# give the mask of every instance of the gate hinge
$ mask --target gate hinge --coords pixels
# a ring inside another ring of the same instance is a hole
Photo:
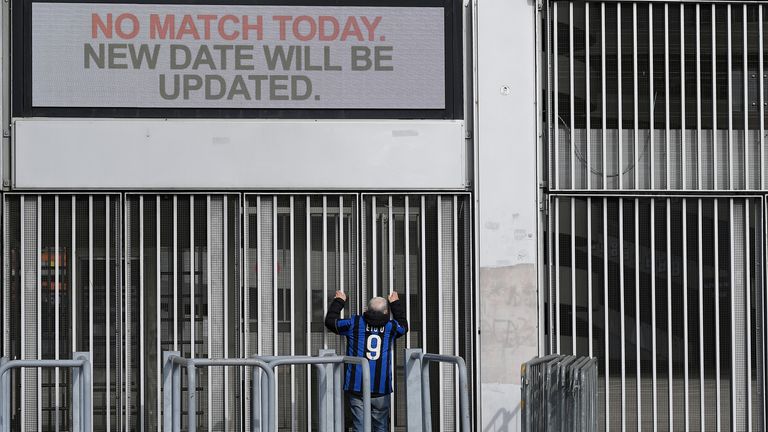
[[[10,135],[10,130],[6,128],[3,128],[2,134],[3,132],[3,138],[10,138],[11,134]]]
[[[539,211],[543,213],[547,217],[549,213],[549,199],[545,198],[541,200],[539,207]]]

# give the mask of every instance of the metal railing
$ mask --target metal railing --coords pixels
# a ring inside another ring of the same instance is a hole
[[[528,361],[521,366],[522,391],[521,400],[522,422],[523,432],[533,432],[555,430],[564,430],[576,432],[589,432],[598,430],[597,400],[598,380],[598,367],[596,358],[558,355],[549,355]]]
[[[5,357],[0,360],[0,432],[11,432],[11,417],[10,408],[12,396],[8,372],[13,369],[30,368],[67,368],[72,369],[72,431],[77,432],[91,432],[92,400],[92,387],[90,353],[86,352],[75,352],[72,359],[53,359],[35,360],[31,359],[9,360]]]
[[[465,361],[460,357],[427,353],[423,353],[421,349],[407,349],[405,355],[407,414],[407,430],[411,432],[420,431],[432,431],[429,367],[430,363],[446,363],[453,364],[458,370],[459,379],[460,417],[461,430],[465,432],[471,431],[471,419],[469,403],[469,386]]]
[[[326,351],[320,356],[259,356],[248,358],[214,359],[202,358],[191,359],[182,357],[179,352],[163,352],[163,387],[164,391],[163,412],[164,430],[175,432],[181,431],[181,367],[187,368],[188,389],[196,388],[196,372],[198,367],[223,366],[244,366],[253,368],[250,424],[252,431],[277,431],[277,415],[275,367],[289,365],[315,365],[319,373],[320,432],[327,431],[330,425],[339,430],[343,425],[340,381],[341,377],[340,366],[347,363],[360,365],[362,370],[363,403],[364,407],[364,432],[371,432],[370,375],[368,360],[361,357],[337,356],[333,351]],[[192,432],[196,431],[196,391],[192,390],[187,393],[188,402],[187,411],[188,420],[187,431]],[[323,365],[335,365],[330,372]],[[332,395],[329,401],[328,394]],[[328,379],[329,374],[333,377]]]
[[[181,430],[181,368],[185,367],[187,371],[188,388],[187,397],[188,404],[187,409],[188,422],[187,427],[189,432],[196,432],[197,422],[197,414],[196,383],[198,367],[225,366],[242,366],[254,368],[254,373],[260,368],[266,376],[266,383],[268,387],[267,396],[267,412],[274,412],[275,402],[275,381],[273,368],[262,360],[251,358],[215,359],[205,358],[197,358],[193,359],[182,357],[179,352],[163,352],[163,426],[165,431],[177,432]],[[268,422],[256,423],[254,417],[251,424],[252,431],[269,431]]]

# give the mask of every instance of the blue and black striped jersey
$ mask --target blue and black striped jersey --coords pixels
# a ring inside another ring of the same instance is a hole
[[[333,332],[345,337],[347,342],[347,356],[366,357],[369,362],[371,382],[371,393],[375,396],[385,395],[392,392],[392,357],[395,340],[408,332],[408,325],[400,301],[391,302],[390,307],[394,319],[373,324],[367,321],[365,315],[357,315],[344,319],[336,318],[345,304],[339,299],[335,299],[330,308],[326,320],[326,326]],[[345,378],[345,390],[354,393],[362,393],[362,376],[361,365],[346,365]]]

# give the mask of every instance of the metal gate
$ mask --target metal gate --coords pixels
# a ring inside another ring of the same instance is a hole
[[[125,350],[123,362],[125,419],[127,430],[158,431],[161,418],[161,364],[163,351],[179,351],[183,356],[219,358],[242,356],[241,332],[240,235],[240,194],[133,195],[128,193],[125,197],[124,224],[124,282],[122,295],[124,316],[123,343]],[[237,430],[241,427],[242,383],[239,369],[219,368],[202,369],[198,382],[198,424],[205,430]],[[186,402],[181,408],[186,414]]]
[[[121,314],[122,300],[119,295],[121,279],[120,242],[121,201],[119,195],[32,195],[4,194],[3,201],[4,265],[3,270],[3,354],[11,358],[34,359],[69,359],[73,351],[91,351],[93,367],[93,429],[109,431],[119,431],[122,402],[122,371]],[[71,405],[68,392],[71,377],[68,369],[15,371],[12,376],[14,430],[70,430],[68,422]]]
[[[545,41],[548,139],[546,251],[549,281],[544,328],[547,352],[595,355],[600,359],[602,429],[627,430],[766,430],[764,194],[768,175],[766,141],[766,12],[760,2],[708,2],[549,1]]]
[[[392,430],[405,430],[404,359],[405,348],[426,346],[432,352],[464,355],[473,351],[474,335],[472,331],[470,208],[469,195],[410,194],[406,195],[367,194],[281,195],[245,195],[245,292],[246,350],[264,355],[317,355],[320,349],[330,348],[342,353],[344,345],[341,339],[324,329],[323,320],[329,302],[336,290],[344,290],[350,299],[344,314],[361,313],[372,296],[384,296],[396,289],[406,303],[411,331],[403,343],[398,343],[395,365]],[[311,400],[311,390],[317,385],[308,368],[295,366],[278,372],[278,397],[280,405],[280,428],[287,430],[305,430],[315,428],[319,415]],[[456,379],[454,370],[440,366],[443,375],[434,379],[433,415],[445,431],[456,430]]]
[[[350,299],[345,314],[362,312],[368,299],[397,289],[408,308],[411,333],[396,345],[393,431],[406,427],[403,356],[406,348],[421,347],[431,352],[463,355],[471,369],[474,350],[471,242],[471,202],[469,194],[256,194],[218,193],[180,194],[8,194],[3,194],[3,286],[2,307],[3,355],[13,358],[70,358],[72,351],[91,351],[93,358],[94,396],[93,426],[99,430],[158,431],[161,420],[161,352],[179,350],[184,357],[240,357],[256,355],[317,355],[320,348],[345,349],[341,338],[326,331],[322,320],[335,290],[346,290]],[[14,430],[70,430],[69,371],[29,370],[12,374]],[[218,367],[199,371],[197,423],[201,430],[247,430],[250,426],[242,421],[250,408],[249,393],[244,385],[251,372]],[[318,382],[304,365],[279,369],[280,430],[315,430],[319,416],[311,395]],[[436,365],[432,376],[434,422],[445,431],[457,430],[457,377],[452,369]]]

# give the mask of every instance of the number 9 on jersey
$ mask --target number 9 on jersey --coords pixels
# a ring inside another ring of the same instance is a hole
[[[366,344],[366,355],[367,359],[373,361],[379,359],[381,353],[382,341],[380,336],[376,334],[372,334],[367,337]]]

